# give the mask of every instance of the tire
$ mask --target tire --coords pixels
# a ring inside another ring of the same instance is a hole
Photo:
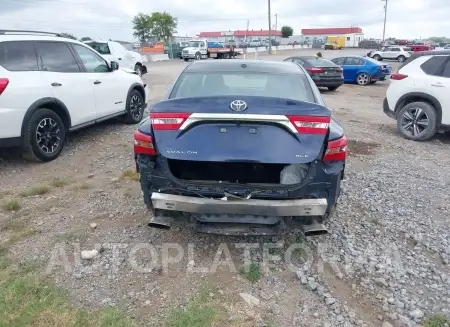
[[[397,58],[398,62],[403,63],[406,59],[406,57],[402,55],[401,55]]]
[[[138,65],[139,64],[136,64],[134,70],[141,78],[143,74],[142,73],[142,66]]]
[[[366,73],[359,73],[356,78],[356,82],[358,85],[365,86],[369,84],[371,80],[370,75]]]
[[[184,61],[187,62],[189,61],[189,58],[184,58]]]
[[[223,59],[229,59],[229,55],[230,54],[227,53],[223,54]]]
[[[66,138],[66,128],[60,116],[55,112],[49,109],[41,108],[34,112],[25,125],[25,129],[22,141],[22,147],[23,155],[27,160],[36,161],[42,161],[47,162],[56,159],[60,154],[64,146]]]
[[[404,138],[415,141],[424,141],[428,140],[434,136],[438,129],[438,125],[436,109],[430,104],[426,102],[413,102],[403,107],[397,114],[397,127],[400,133]]]
[[[141,93],[138,90],[134,89],[129,93],[126,103],[126,111],[125,118],[124,122],[128,124],[137,124],[142,120],[144,112],[144,105],[145,101]]]
[[[378,61],[382,61],[382,57],[379,55],[377,54],[373,56],[373,60],[374,59]]]
[[[374,84],[378,81],[372,81],[368,84]]]
[[[201,60],[201,54],[200,53],[196,53],[195,58],[195,60]]]
[[[335,91],[339,88],[337,87],[328,87],[328,90],[331,91]]]

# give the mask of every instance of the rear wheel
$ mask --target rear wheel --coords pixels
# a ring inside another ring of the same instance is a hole
[[[381,61],[382,59],[383,58],[379,55],[377,54],[373,56],[373,60],[374,59],[378,61]]]
[[[371,80],[370,75],[366,73],[359,73],[356,78],[356,81],[358,85],[365,86],[369,84]]]
[[[328,90],[331,91],[335,91],[339,88],[337,87],[328,87]]]
[[[188,58],[184,58],[184,60],[186,63],[189,59]]]
[[[397,58],[398,62],[402,62],[401,63],[405,61],[406,59],[406,57],[402,55],[401,55]]]
[[[138,90],[134,89],[130,92],[126,104],[126,110],[125,123],[130,124],[136,124],[140,122],[142,120],[144,112],[144,100],[142,95]]]
[[[405,138],[416,141],[424,141],[429,139],[435,135],[437,131],[437,116],[435,108],[427,102],[413,102],[403,107],[397,115],[397,126],[399,131]]]
[[[59,115],[50,109],[41,108],[34,112],[28,121],[25,126],[25,130],[22,142],[22,148],[24,157],[29,160],[38,161],[51,161],[58,157],[62,150],[66,139],[66,132],[64,124]]]
[[[199,53],[198,52],[195,56],[195,60],[201,60],[201,54]]]

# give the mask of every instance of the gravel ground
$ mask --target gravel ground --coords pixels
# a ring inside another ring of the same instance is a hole
[[[132,157],[132,127],[116,122],[109,122],[71,134],[68,145],[58,160],[45,164],[25,163],[15,152],[0,152],[0,202],[17,199],[23,208],[14,212],[0,211],[0,243],[17,236],[17,226],[32,228],[34,232],[16,242],[11,249],[11,255],[22,261],[36,259],[46,263],[48,273],[58,284],[67,289],[75,305],[85,307],[117,306],[128,310],[142,326],[164,326],[165,318],[170,310],[196,294],[205,283],[216,285],[209,295],[212,303],[219,303],[226,320],[217,326],[305,326],[313,327],[356,326],[417,326],[428,316],[435,313],[449,314],[450,302],[450,229],[448,224],[450,175],[446,172],[450,164],[449,137],[443,134],[430,142],[416,143],[404,140],[397,134],[395,122],[382,114],[382,102],[389,82],[384,82],[366,87],[346,85],[333,92],[323,91],[325,101],[345,128],[349,141],[350,152],[342,194],[336,214],[328,221],[329,235],[307,239],[293,233],[271,238],[220,237],[197,234],[181,223],[168,232],[150,230],[146,225],[150,217],[145,208],[138,183],[122,172],[135,168]],[[185,64],[180,61],[152,63],[147,78],[151,92],[150,103],[159,100],[168,85]],[[262,279],[251,283],[239,271],[247,259],[259,263],[262,270]],[[25,197],[19,194],[42,184],[50,188],[45,194]],[[298,248],[287,261],[268,257],[263,244],[273,244],[270,254],[282,257],[294,247]],[[80,259],[80,250],[100,250],[93,260]],[[245,244],[255,244],[248,259],[241,247]],[[295,53],[271,55],[271,60],[281,60]],[[161,258],[173,260],[167,266]],[[351,50],[343,50],[339,55],[349,54]],[[325,52],[325,58],[337,53]]]

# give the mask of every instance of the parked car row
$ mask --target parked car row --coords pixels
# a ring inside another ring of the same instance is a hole
[[[121,117],[125,123],[136,124],[142,120],[148,96],[148,88],[143,82],[131,61],[131,69],[121,68],[118,62],[106,59],[116,51],[116,45],[109,42],[102,42],[86,44],[51,33],[0,30],[0,147],[20,146],[25,156],[30,159],[40,161],[49,161],[55,159],[63,149],[68,132],[115,117]],[[118,57],[126,64],[127,58]]]

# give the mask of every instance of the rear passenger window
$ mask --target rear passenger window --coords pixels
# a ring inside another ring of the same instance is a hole
[[[356,58],[348,57],[345,62],[345,65],[364,65],[364,61],[362,59]]]
[[[421,68],[426,74],[431,75],[437,75],[440,69],[445,61],[448,57],[449,56],[433,56],[421,65]]]
[[[342,58],[337,58],[330,60],[334,63],[341,66],[344,65],[344,64],[346,58],[344,57],[340,57]]]
[[[80,72],[80,69],[74,57],[67,44],[62,42],[36,42],[36,47],[39,59],[41,60],[42,68],[43,71],[56,72]]]
[[[34,47],[32,42],[24,41],[12,41],[10,42],[0,42],[0,66],[1,66],[10,71],[37,71],[38,67],[36,55]]]
[[[450,78],[450,61],[447,61],[447,62],[445,66],[443,71],[443,75],[441,76],[448,78]]]

